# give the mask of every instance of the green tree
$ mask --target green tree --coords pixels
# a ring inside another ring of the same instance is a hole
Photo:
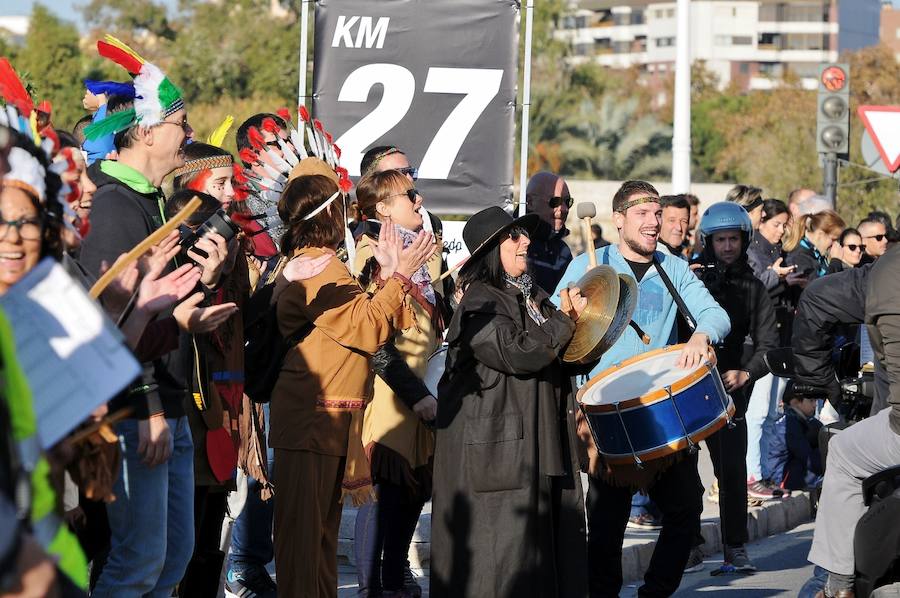
[[[176,30],[170,21],[166,6],[160,2],[149,0],[91,0],[80,9],[86,23],[93,28],[105,31],[122,31],[136,33],[147,33],[154,37],[158,37],[173,40],[176,35]]]
[[[34,86],[36,102],[47,99],[53,103],[53,123],[58,128],[68,130],[82,114],[80,101],[83,94],[81,79],[82,71],[82,61],[78,33],[74,25],[61,20],[41,4],[35,4],[24,46],[17,55],[15,65],[20,74]]]

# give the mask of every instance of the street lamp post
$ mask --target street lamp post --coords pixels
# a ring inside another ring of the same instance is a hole
[[[672,193],[677,194],[690,192],[691,182],[690,168],[691,164],[691,134],[690,130],[691,112],[691,71],[690,48],[690,0],[677,0],[676,25],[676,53],[674,99],[674,128],[672,144]]]

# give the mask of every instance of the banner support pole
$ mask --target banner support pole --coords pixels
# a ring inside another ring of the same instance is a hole
[[[526,207],[525,190],[527,171],[527,164],[529,144],[529,128],[531,81],[532,35],[534,0],[526,0],[525,7],[525,46],[522,115],[520,149],[520,161],[518,207],[518,216],[524,216]]]
[[[298,103],[297,108],[299,116],[299,106],[306,106],[307,94],[306,96],[308,61],[308,24],[309,26],[308,4],[313,4],[316,0],[300,0],[301,17],[300,34],[300,57],[298,93]]]

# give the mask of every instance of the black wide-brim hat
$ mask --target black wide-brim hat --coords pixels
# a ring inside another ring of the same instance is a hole
[[[502,235],[513,227],[520,227],[532,234],[541,220],[537,214],[527,214],[519,218],[514,218],[500,207],[494,206],[485,209],[471,216],[466,223],[462,232],[463,240],[470,255],[463,268],[472,263],[475,259],[489,250],[497,243]]]

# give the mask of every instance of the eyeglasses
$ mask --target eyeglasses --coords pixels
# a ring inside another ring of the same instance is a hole
[[[388,196],[388,198],[396,197],[405,195],[411,203],[416,203],[419,193],[417,189],[413,187],[408,189],[402,193],[393,194]]]
[[[518,242],[523,236],[529,239],[529,235],[528,231],[521,227],[513,227],[508,231],[508,235],[510,239],[514,242]]]
[[[865,236],[864,235],[863,240],[869,239],[873,239],[877,242],[881,242],[886,236],[885,234],[879,234],[877,235],[869,236]],[[864,248],[865,244],[863,244]]]
[[[163,120],[157,124],[170,124],[180,126],[181,128],[186,134],[191,132],[192,130],[188,122],[186,114],[179,123]]]
[[[567,208],[572,208],[574,201],[571,196],[554,196],[549,199],[548,203],[549,207],[554,208],[561,206],[559,205],[565,204]]]
[[[16,228],[19,235],[22,239],[31,241],[40,239],[42,230],[42,221],[37,218],[20,218],[20,219],[9,221],[0,219],[0,240],[6,239],[11,228]]]
[[[417,181],[418,177],[418,167],[408,166],[410,167],[406,167],[397,169],[398,172],[406,176],[409,176],[413,181]]]
[[[864,247],[862,245],[854,244],[848,244],[844,246],[844,247],[850,251],[853,252],[857,251],[861,251]]]

